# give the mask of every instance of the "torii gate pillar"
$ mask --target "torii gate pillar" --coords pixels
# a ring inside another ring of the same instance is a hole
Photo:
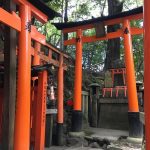
[[[149,128],[150,122],[150,86],[149,88],[150,84],[150,45],[149,47],[150,39],[150,19],[149,15],[150,11],[150,1],[148,0],[144,0],[144,27],[145,31],[144,36],[144,70],[145,68],[144,73],[144,103],[145,119],[145,128],[146,134],[145,132],[146,144],[146,150],[150,150],[150,126]]]
[[[19,34],[19,44],[18,63],[18,72],[17,91],[17,97],[16,108],[15,127],[14,146],[14,150],[29,150],[30,144],[30,97],[31,89],[30,91],[31,83],[31,36],[30,29],[31,15],[31,11],[29,6],[24,5],[20,5],[19,12],[21,19],[21,31]]]
[[[72,125],[72,131],[75,132],[80,132],[82,129],[82,101],[81,102],[82,96],[82,43],[83,45],[82,40],[82,30],[80,29],[78,29],[76,33],[76,52],[75,69],[75,74],[74,91],[74,101],[73,108]]]
[[[126,77],[128,93],[128,111],[129,129],[129,136],[135,138],[142,137],[143,133],[143,129],[142,124],[140,121],[139,116],[139,111],[138,100],[136,86],[136,80],[134,67],[134,63],[132,47],[131,31],[130,28],[130,21],[128,20],[124,20],[123,24],[124,38],[125,57],[126,73]]]

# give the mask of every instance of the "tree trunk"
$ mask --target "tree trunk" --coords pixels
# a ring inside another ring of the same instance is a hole
[[[114,38],[116,39],[112,39],[108,40],[107,48],[106,53],[105,65],[104,69],[107,70],[110,68],[115,68],[119,67],[115,65],[117,65],[120,60],[120,38]],[[122,12],[123,6],[123,0],[108,0],[108,11],[109,15],[114,15],[119,13]],[[114,82],[114,86],[117,85],[123,85],[122,75],[116,75],[115,78]],[[120,25],[111,25],[107,27],[108,32],[113,32],[117,31],[120,27]],[[117,63],[115,63],[116,61]]]
[[[120,58],[120,38],[115,38],[117,39],[112,39],[108,40],[107,48],[106,52],[105,67],[104,69],[106,70],[110,68],[113,68],[114,66],[114,61],[119,60]],[[123,0],[108,0],[108,11],[109,15],[114,15],[119,13],[122,12],[123,6]],[[117,31],[120,27],[120,25],[110,25],[111,26],[108,26],[107,30],[109,31],[107,32],[112,32]]]
[[[65,0],[65,12],[64,19],[64,23],[67,23],[68,21],[68,0]],[[65,33],[64,36],[64,41],[67,40],[68,40],[68,33]],[[68,46],[64,46],[64,51],[66,51],[67,47]]]

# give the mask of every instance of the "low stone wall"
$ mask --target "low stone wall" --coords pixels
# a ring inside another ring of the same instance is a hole
[[[129,126],[128,121],[128,101],[127,99],[123,99],[117,98],[119,99],[113,98],[100,98],[98,102],[98,127],[100,128],[113,129],[124,130],[128,130]]]

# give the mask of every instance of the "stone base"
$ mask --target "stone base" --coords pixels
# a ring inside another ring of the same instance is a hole
[[[46,114],[46,124],[45,137],[45,147],[49,147],[52,146],[52,139],[53,125],[53,115],[48,114],[47,116]]]
[[[143,125],[140,121],[140,119],[139,112],[128,112],[129,127],[129,137],[138,138],[142,138],[143,136]]]
[[[80,111],[76,111],[75,109],[72,113],[72,131],[75,132],[81,132],[82,130],[82,120],[83,120],[82,116],[82,112]]]
[[[57,146],[63,146],[64,144],[64,140],[63,136],[64,138],[63,128],[63,124],[59,123],[57,123],[57,128],[56,137],[57,143],[56,141]]]

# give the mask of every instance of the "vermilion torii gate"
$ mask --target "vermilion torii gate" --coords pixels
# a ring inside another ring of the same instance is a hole
[[[146,140],[146,150],[150,150],[150,126],[149,128],[150,122],[150,86],[149,88],[150,82],[150,60],[149,62],[150,56],[150,45],[149,47],[150,39],[150,19],[149,15],[150,7],[150,1],[148,0],[144,0],[144,103],[145,119],[145,129],[146,133],[145,131],[146,136],[145,134]]]
[[[132,36],[134,35],[143,34],[143,28],[131,27],[130,25],[130,21],[135,20],[142,19],[143,17],[143,8],[141,7],[132,10],[111,16],[101,17],[79,22],[71,22],[64,24],[57,23],[53,24],[58,28],[56,29],[62,30],[64,34],[75,32],[76,32],[76,38],[74,38],[64,41],[64,45],[76,45],[76,54],[75,71],[74,92],[74,108],[72,124],[72,130],[76,132],[81,131],[82,127],[82,121],[81,123],[82,117],[81,102],[82,80],[82,45],[85,43],[89,42],[93,42],[101,40],[106,40],[121,37],[125,38],[124,39],[124,49],[125,57],[126,73],[126,77],[128,93],[128,105],[129,131],[129,135],[132,137],[137,137],[142,134],[141,133],[140,128],[141,130],[141,124],[139,120],[139,111],[137,95],[136,88],[136,80],[135,75],[134,64],[132,48]],[[114,25],[116,24],[121,24],[121,28],[114,32],[108,33],[107,34],[104,28],[109,25]],[[88,29],[95,29],[96,31],[96,35],[94,36],[83,36],[83,31],[87,30]]]
[[[14,64],[15,63],[11,64],[16,57],[11,57],[11,55],[16,56],[16,45],[11,42],[16,38],[15,34],[12,34],[12,30],[19,32],[19,43],[17,51],[18,61],[18,70],[17,75],[18,79],[17,84],[17,93],[16,110],[15,107],[15,101],[12,101],[11,95],[16,95],[12,94],[12,90],[9,85],[12,85],[12,81],[8,80],[9,84],[8,88],[10,90],[8,94],[9,96],[7,101],[4,100],[3,120],[2,124],[3,128],[2,141],[2,149],[26,150],[30,150],[30,129],[32,120],[30,111],[31,105],[31,65],[39,65],[41,59],[45,65],[45,63],[50,63],[57,67],[59,67],[58,72],[58,116],[57,123],[58,129],[62,133],[63,117],[63,71],[66,70],[66,66],[63,60],[68,58],[68,56],[52,46],[46,43],[46,37],[37,31],[36,27],[33,26],[31,20],[33,16],[39,21],[44,24],[49,20],[60,15],[54,11],[48,8],[44,3],[39,0],[15,0],[13,1],[7,1],[6,4],[9,11],[4,9],[0,7],[0,22],[10,28],[10,43],[6,43],[10,46],[7,52],[6,56],[9,60],[4,60],[9,68],[7,69],[7,65],[5,66],[9,73],[8,75],[11,80],[15,78],[16,70],[14,71],[14,75],[12,78],[11,74],[12,68],[15,69]],[[36,131],[34,140],[35,144],[35,150],[40,150],[44,149],[45,137],[45,112],[46,107],[45,103],[46,99],[45,95],[46,89],[45,90],[47,79],[47,73],[43,72],[42,74],[38,74],[40,78],[39,83],[41,86],[41,92],[38,93],[37,99],[38,103],[36,109],[35,107],[36,114],[39,118],[35,120]],[[47,56],[41,52],[41,44],[47,47],[49,51],[49,55]],[[16,11],[12,9],[14,5],[18,5],[19,11],[19,17],[16,12]],[[57,53],[59,57],[57,60],[52,58],[53,53]],[[5,90],[4,98],[7,97],[7,87],[3,90]],[[33,48],[31,45],[31,40],[35,41],[35,45]],[[15,128],[13,133],[13,121],[15,117]],[[35,57],[33,58],[33,64],[31,64],[31,56]],[[60,139],[60,143],[62,137],[58,135],[58,142]],[[15,100],[15,96],[12,98]],[[16,111],[14,116],[14,110]],[[62,135],[61,133],[57,134]]]

